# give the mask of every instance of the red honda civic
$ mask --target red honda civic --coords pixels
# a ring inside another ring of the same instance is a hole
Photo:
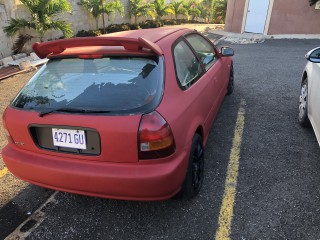
[[[233,92],[233,65],[232,58],[234,51],[226,46],[219,50],[205,37],[193,30],[182,28],[161,28],[121,32],[97,37],[66,39],[34,44],[32,49],[42,58],[49,57],[49,62],[39,70],[19,93],[6,110],[3,116],[3,122],[8,142],[2,153],[5,164],[14,175],[26,181],[44,187],[72,193],[109,198],[133,200],[162,200],[170,198],[177,194],[189,198],[197,195],[203,185],[204,171],[204,150],[213,121],[225,96]]]

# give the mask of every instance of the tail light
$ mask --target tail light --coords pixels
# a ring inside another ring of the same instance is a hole
[[[8,142],[10,143],[14,143],[14,141],[9,132],[6,125],[5,120],[5,111],[2,118],[2,120],[4,132],[6,136]]]
[[[175,150],[175,146],[174,139],[171,129],[169,125],[166,121],[158,112],[153,112],[142,116],[139,128],[138,140],[139,140],[138,144],[139,150],[139,159],[148,159],[161,158],[166,157],[172,154]]]

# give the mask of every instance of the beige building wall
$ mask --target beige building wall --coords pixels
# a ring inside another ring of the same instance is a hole
[[[225,30],[229,32],[241,33],[242,28],[242,24],[244,16],[244,10],[246,2],[246,0],[228,0],[226,17],[225,26]]]
[[[315,9],[315,5],[309,7],[309,2],[306,0],[290,0],[290,2],[287,0],[274,0],[274,4],[272,12],[268,31],[268,35],[281,34],[320,34],[320,10]]]
[[[316,10],[314,6],[309,6],[308,0],[270,0],[269,13],[267,19],[264,33],[269,35],[284,34],[320,34],[320,10]],[[244,31],[246,16],[249,0],[228,0],[228,3],[226,19],[225,30],[230,32],[241,33]]]
[[[0,2],[0,59],[10,55],[11,41],[12,43],[11,39],[7,38],[2,28],[6,25],[8,19],[8,15],[4,4]]]

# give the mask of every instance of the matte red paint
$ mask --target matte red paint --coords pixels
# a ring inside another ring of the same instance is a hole
[[[86,47],[90,42],[89,46],[123,46],[127,50],[135,51],[142,50],[142,48],[146,48],[151,50],[157,55],[163,55],[161,48],[157,45],[153,43],[146,39],[140,37],[137,39],[132,38],[116,37],[82,37],[84,38],[63,39],[54,41],[50,41],[42,43],[37,42],[32,45],[33,49],[37,55],[41,58],[46,58],[52,54],[56,55],[64,52],[67,48]]]
[[[37,112],[19,110],[9,106],[5,112],[4,120],[9,131],[15,142],[24,143],[20,144],[9,143],[2,151],[4,161],[10,171],[18,177],[32,183],[42,186],[68,192],[100,197],[135,200],[162,200],[174,196],[180,189],[186,174],[192,139],[196,131],[202,135],[204,144],[206,144],[213,121],[226,94],[231,62],[231,57],[220,57],[214,65],[191,87],[183,92],[179,86],[176,79],[172,50],[173,45],[177,39],[185,34],[195,32],[188,29],[164,28],[132,31],[110,34],[109,37],[130,38],[136,44],[140,36],[158,51],[147,52],[142,49],[117,50],[94,46],[71,48],[64,48],[63,52],[50,56],[61,57],[77,54],[108,54],[116,52],[120,54],[158,54],[162,51],[165,61],[165,83],[162,101],[155,110],[163,117],[170,127],[173,134],[175,145],[175,152],[167,157],[159,159],[138,160],[138,137],[139,125],[142,115],[124,116],[100,116],[80,115],[61,113],[52,113],[40,118]],[[101,156],[87,156],[61,153],[40,149],[33,141],[29,132],[29,126],[34,124],[56,126],[67,126],[96,129],[99,133],[101,140]],[[58,40],[50,45],[55,47],[47,51],[41,44],[36,47],[43,57],[60,48]]]

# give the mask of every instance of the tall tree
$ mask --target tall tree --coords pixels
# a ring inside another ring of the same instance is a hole
[[[68,38],[73,36],[73,32],[71,28],[70,24],[62,20],[56,19],[52,19],[60,14],[67,12],[71,12],[71,8],[69,2],[66,0],[20,0],[21,2],[28,10],[30,12],[31,18],[27,20],[20,18],[13,18],[9,20],[9,25],[4,27],[3,29],[7,36],[11,37],[21,30],[26,28],[30,29],[34,29],[39,35],[40,41],[43,41],[45,33],[51,30],[61,30],[64,36]]]
[[[198,7],[201,12],[200,16],[203,18],[205,18],[208,23],[211,19],[212,21],[213,9],[213,1],[215,0],[203,0],[201,6],[203,6],[203,8],[202,10],[200,6]]]
[[[211,8],[207,7],[203,2],[201,5],[200,3],[197,7],[197,8],[200,12],[199,17],[202,17],[200,18],[204,19],[205,22],[208,22],[209,18],[210,18]]]
[[[201,13],[201,11],[197,8],[199,7],[193,7],[195,8],[191,8],[189,12],[189,16],[192,16],[192,20],[194,20],[198,17],[200,17]]]
[[[183,6],[186,10],[187,21],[188,20],[190,19],[190,16],[195,16],[193,15],[198,13],[198,11],[195,12],[194,8],[195,9],[197,5],[197,1],[195,0],[189,0],[186,2],[184,2]]]
[[[104,32],[105,30],[105,21],[104,14],[107,14],[108,18],[108,20],[110,19],[110,15],[114,14],[117,12],[121,15],[123,15],[124,9],[122,4],[120,0],[111,1],[103,0],[80,0],[80,4],[84,6],[91,14],[95,19],[96,21],[96,26],[97,30],[99,28],[98,24],[100,16],[101,17],[102,17]]]
[[[162,19],[160,18],[162,17],[169,14],[174,14],[174,12],[172,8],[172,5],[168,4],[166,4],[166,0],[154,0],[153,4],[154,6],[155,12],[158,20]]]
[[[213,20],[218,23],[223,23],[225,20],[226,13],[227,7],[227,0],[213,0],[212,6],[213,12]]]
[[[187,10],[183,7],[183,0],[178,0],[180,1],[173,1],[171,4],[175,17],[175,19],[178,19],[178,15],[181,14],[181,15],[185,15],[187,14]]]
[[[144,1],[142,0],[129,0],[128,3],[128,14],[130,18],[133,17],[134,17],[134,21],[136,25],[137,24],[138,18],[142,16],[151,16],[153,19],[155,16],[155,9],[153,4],[149,3],[144,3]]]
[[[124,7],[120,0],[114,0],[110,2],[107,2],[104,6],[103,11],[108,17],[108,21],[110,21],[110,16],[115,14],[117,11],[122,17],[124,13]]]
[[[80,0],[80,4],[84,6],[84,8],[88,10],[89,11],[96,21],[96,29],[98,29],[98,21],[101,16],[102,12],[102,1],[100,0]]]

